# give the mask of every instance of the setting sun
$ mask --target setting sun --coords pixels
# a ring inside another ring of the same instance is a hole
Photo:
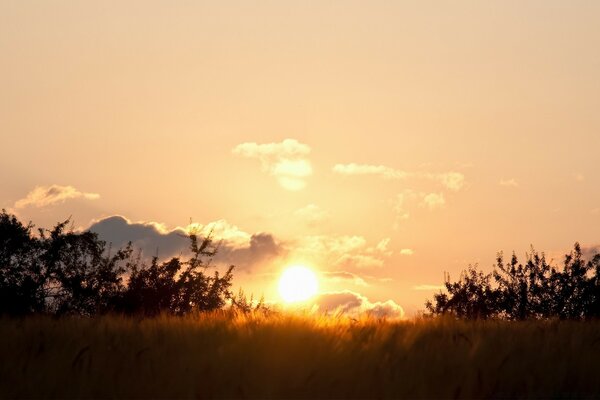
[[[289,267],[283,272],[279,281],[279,292],[284,301],[289,303],[307,300],[316,294],[318,289],[318,284],[316,274],[306,267],[298,265]]]

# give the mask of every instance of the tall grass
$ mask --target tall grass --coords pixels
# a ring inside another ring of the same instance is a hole
[[[525,322],[422,320],[396,322],[373,319],[350,320],[339,318],[290,315],[248,316],[215,313],[183,318],[168,317],[137,319],[119,317],[56,319],[38,317],[16,320],[0,319],[0,398],[407,398],[431,398],[600,397],[600,322]]]

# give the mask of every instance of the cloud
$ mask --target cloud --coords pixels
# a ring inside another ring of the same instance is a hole
[[[39,208],[62,203],[68,200],[81,198],[89,200],[96,200],[101,196],[96,193],[90,193],[82,192],[71,186],[52,185],[50,186],[38,186],[28,193],[26,197],[17,201],[14,206],[17,209],[21,209],[30,206]]]
[[[401,255],[405,255],[409,256],[414,254],[414,250],[413,250],[409,248],[403,248],[405,249],[401,249],[400,252]]]
[[[97,233],[101,239],[113,244],[115,247],[124,247],[130,240],[135,248],[141,250],[143,255],[150,257],[157,254],[162,257],[167,257],[174,256],[186,251],[189,243],[187,238],[185,230],[180,228],[169,231],[161,224],[150,222],[133,222],[122,216],[117,215],[105,218],[93,223],[87,230]]]
[[[374,165],[350,163],[351,164],[337,164],[332,168],[333,172],[343,175],[377,175],[387,179],[404,179],[411,175],[404,171],[395,169],[381,165]]]
[[[344,283],[348,282],[358,286],[368,286],[367,282],[364,279],[353,273],[345,271],[325,271],[321,273],[322,278],[330,282],[337,283]]]
[[[593,259],[597,254],[600,254],[600,244],[597,245],[583,246],[582,245],[581,249],[584,259],[589,260]]]
[[[499,185],[509,187],[518,187],[519,185],[517,181],[513,178],[509,179],[501,179],[499,183]]]
[[[287,252],[272,234],[265,233],[256,233],[251,236],[249,244],[238,247],[231,246],[228,242],[220,247],[216,257],[216,261],[234,265],[247,269],[260,264],[260,263],[270,261],[277,257],[285,255]]]
[[[308,157],[311,151],[308,145],[301,143],[294,139],[286,139],[278,143],[259,144],[252,142],[243,143],[236,146],[232,151],[234,154],[248,158],[254,158],[259,160],[263,171],[276,178],[280,185],[287,190],[295,191],[303,189],[306,185],[306,180],[313,172],[311,163]]]
[[[215,242],[222,241],[219,250],[214,259],[215,263],[233,264],[243,269],[249,270],[257,266],[271,264],[276,261],[283,263],[304,263],[325,269],[330,268],[337,271],[350,271],[364,269],[381,268],[392,254],[388,247],[390,242],[390,238],[385,238],[371,246],[364,237],[347,235],[343,236],[315,235],[304,236],[296,240],[283,241],[269,233],[248,233],[224,220],[219,220],[205,225],[194,223],[187,226],[168,229],[162,224],[155,222],[133,222],[122,216],[116,215],[93,222],[89,230],[98,233],[101,239],[111,243],[116,247],[124,247],[130,240],[136,249],[141,249],[143,258],[149,258],[155,255],[164,258],[189,254],[189,242],[186,236],[190,232],[195,232],[201,236],[212,232]]]
[[[446,203],[445,197],[443,193],[426,193],[422,192],[418,193],[409,189],[408,189],[396,195],[392,202],[394,212],[396,216],[393,227],[394,229],[398,229],[400,226],[402,221],[409,219],[411,215],[409,210],[416,201],[420,201],[419,205],[432,211],[444,207]]]
[[[302,238],[293,243],[293,247],[289,254],[291,258],[316,265],[328,266],[343,270],[378,268],[383,266],[387,257],[391,256],[392,252],[388,250],[389,238],[383,239],[374,246],[369,246],[365,238],[361,236],[346,236],[310,235]]]
[[[407,203],[414,199],[417,195],[413,191],[409,190],[405,190],[397,195],[393,203],[393,209],[396,215],[395,227],[398,227],[400,221],[408,219],[410,217],[410,213],[407,208]]]
[[[458,191],[464,187],[465,183],[465,177],[462,173],[453,171],[438,173],[411,172],[397,169],[381,165],[377,165],[350,163],[348,164],[336,164],[332,169],[333,172],[341,175],[351,176],[364,175],[373,175],[388,179],[398,179],[417,178],[437,181],[447,188],[453,191]]]
[[[425,194],[423,197],[422,204],[431,210],[444,207],[446,202],[443,193],[428,193],[430,194]]]
[[[271,234],[263,233],[249,234],[222,220],[207,225],[193,224],[185,228],[178,227],[168,231],[163,224],[152,222],[133,222],[122,216],[112,216],[95,222],[89,227],[90,231],[98,233],[99,237],[117,247],[124,247],[130,240],[136,249],[141,249],[143,258],[147,258],[157,255],[162,258],[177,256],[189,253],[189,240],[186,233],[193,231],[199,234],[207,234],[211,231],[215,242],[220,242],[219,250],[214,258],[214,262],[226,264],[233,264],[242,269],[249,269],[262,262],[268,261],[285,254],[285,250],[282,246]]]
[[[579,173],[575,173],[574,175],[573,173],[573,178],[578,182],[583,182],[585,180],[585,176],[583,174]]]
[[[293,212],[295,216],[303,221],[308,225],[313,226],[326,220],[329,218],[330,214],[326,211],[314,204],[310,204]]]
[[[384,266],[384,260],[376,256],[371,255],[367,254],[344,254],[335,261],[334,265],[337,267],[353,267],[361,269],[380,268]]]
[[[446,286],[442,285],[437,285],[423,284],[421,285],[417,285],[413,287],[413,290],[422,291],[431,291],[444,290]]]
[[[385,302],[370,302],[366,297],[354,292],[346,290],[346,291],[324,293],[318,296],[314,301],[314,305],[317,311],[320,312],[335,314],[341,313],[351,316],[357,316],[361,314],[368,314],[376,317],[399,318],[404,318],[404,311],[402,307],[393,301],[389,300]]]
[[[435,175],[433,176],[438,179],[445,187],[453,191],[459,191],[465,184],[465,178],[463,174],[458,172],[448,172],[444,173]]]

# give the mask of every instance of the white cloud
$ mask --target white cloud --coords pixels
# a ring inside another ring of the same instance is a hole
[[[303,189],[306,185],[306,179],[311,176],[313,171],[311,163],[308,157],[311,151],[308,145],[301,143],[294,139],[286,139],[278,143],[259,144],[252,142],[243,143],[236,146],[232,151],[234,154],[245,157],[258,159],[261,163],[262,170],[267,173],[276,178],[280,185],[287,190],[296,191]]]
[[[518,182],[513,178],[509,179],[501,179],[499,183],[499,185],[509,187],[515,187],[519,186]]]
[[[96,200],[101,196],[96,193],[90,193],[82,192],[72,186],[50,185],[52,186],[38,186],[28,193],[26,197],[17,201],[14,206],[17,209],[21,209],[29,206],[38,208],[62,203],[68,200],[81,198],[91,200]]]
[[[443,193],[429,193],[424,195],[423,199],[422,204],[423,205],[427,207],[431,210],[444,207],[446,202]]]
[[[409,256],[414,254],[414,250],[413,250],[409,248],[403,248],[405,249],[401,249],[400,252],[401,255],[405,255]]]
[[[382,317],[398,319],[405,317],[403,308],[392,300],[381,302],[371,302],[364,296],[358,293],[346,290],[346,291],[324,293],[318,296],[314,301],[314,307],[316,311],[329,314],[344,314],[350,316],[358,316],[362,314],[367,314],[376,317]]]

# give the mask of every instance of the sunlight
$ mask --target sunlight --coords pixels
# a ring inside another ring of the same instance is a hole
[[[315,273],[307,267],[299,265],[287,267],[283,272],[279,281],[279,292],[284,301],[288,303],[298,302],[307,300],[315,295],[318,289],[318,281]]]

